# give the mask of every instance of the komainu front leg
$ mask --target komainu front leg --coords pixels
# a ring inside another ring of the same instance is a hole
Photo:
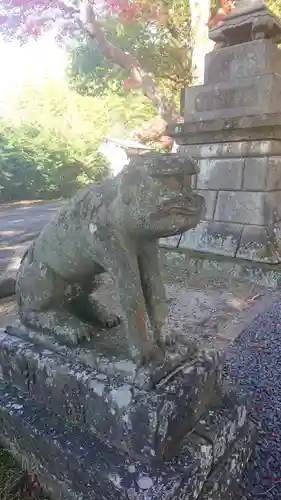
[[[146,310],[144,297],[142,288],[137,259],[134,255],[126,254],[125,265],[120,265],[114,269],[116,272],[115,280],[116,280],[120,303],[122,310],[122,317],[127,337],[133,357],[137,363],[143,363],[155,359],[163,358],[163,354],[156,345],[154,345],[153,340],[147,328],[146,319]]]
[[[182,344],[186,345],[193,351],[195,346],[180,333],[174,330],[169,324],[169,318],[168,303],[166,295],[165,286],[161,274],[160,262],[158,244],[153,242],[145,245],[140,254],[138,259],[142,286],[149,318],[154,332],[154,340],[159,347],[165,352],[166,347],[174,345],[178,341]]]
[[[157,242],[151,242],[144,246],[138,258],[139,267],[142,287],[144,295],[147,311],[154,334],[154,340],[158,345],[162,345],[163,338],[162,333],[163,328],[168,319],[168,305],[164,283],[161,275],[159,255],[159,251]]]
[[[79,318],[72,314],[63,307],[63,301],[65,289],[65,282],[52,271],[48,266],[26,261],[21,264],[17,278],[16,293],[19,315],[23,324],[30,328],[53,336],[60,342],[70,346],[75,346],[82,340],[90,338],[92,329],[90,325],[84,323]]]

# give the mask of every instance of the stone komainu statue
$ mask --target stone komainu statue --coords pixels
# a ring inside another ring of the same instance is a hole
[[[133,357],[138,361],[149,358],[157,347],[162,346],[161,331],[168,315],[164,285],[160,275],[157,239],[180,234],[198,224],[204,208],[204,198],[191,190],[191,176],[197,172],[197,165],[194,160],[174,154],[149,153],[141,156],[133,156],[129,164],[115,178],[91,185],[79,191],[56,215],[43,230],[25,254],[20,265],[16,285],[16,294],[20,318],[23,324],[31,328],[45,332],[67,345],[76,345],[83,339],[90,339],[93,321],[99,320],[103,325],[114,326],[120,319],[106,310],[103,306],[89,297],[95,287],[95,277],[107,271],[115,282],[121,306],[124,325]],[[145,311],[147,311],[154,336],[148,334],[145,318]]]

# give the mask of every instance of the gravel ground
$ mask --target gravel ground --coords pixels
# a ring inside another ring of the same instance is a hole
[[[236,341],[228,353],[227,366],[227,371],[230,378],[239,384],[242,391],[250,395],[250,406],[249,411],[252,419],[258,427],[258,441],[251,460],[245,473],[242,486],[235,500],[281,500],[281,494],[281,302],[275,302],[267,313],[257,318],[250,326]]]

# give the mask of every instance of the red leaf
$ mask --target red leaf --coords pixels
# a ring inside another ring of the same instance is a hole
[[[124,81],[123,84],[124,88],[128,90],[132,89],[135,85],[136,83],[134,78],[132,77],[130,77]]]

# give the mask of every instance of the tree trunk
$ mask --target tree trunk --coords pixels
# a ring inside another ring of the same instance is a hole
[[[211,0],[190,0],[191,23],[194,39],[194,44],[192,61],[193,65],[193,81],[194,85],[198,85],[204,83],[204,69],[205,55],[213,49],[213,42],[208,37],[208,31],[207,22],[208,22],[211,5]]]

